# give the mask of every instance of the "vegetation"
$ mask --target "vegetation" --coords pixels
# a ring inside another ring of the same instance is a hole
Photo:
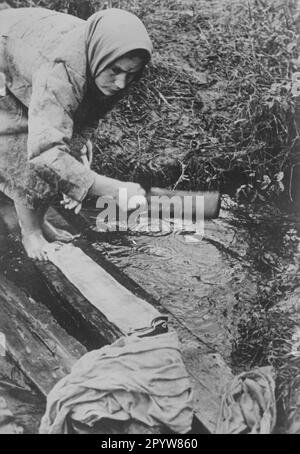
[[[237,190],[239,195],[248,194],[252,200],[276,196],[285,190],[288,196],[291,191],[293,169],[299,160],[299,133],[300,123],[295,116],[295,101],[300,90],[300,65],[298,33],[299,13],[296,0],[223,0],[206,1],[174,0],[98,0],[89,1],[67,0],[11,0],[12,6],[44,6],[86,17],[99,8],[122,7],[134,12],[144,21],[154,42],[155,54],[152,64],[143,79],[100,125],[97,146],[98,150],[97,169],[111,176],[169,186],[194,189],[220,187],[226,191]]]

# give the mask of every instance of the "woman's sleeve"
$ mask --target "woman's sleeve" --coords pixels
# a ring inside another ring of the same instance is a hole
[[[70,143],[73,133],[73,119],[76,111],[84,95],[84,80],[74,73],[62,62],[45,64],[34,76],[32,87],[32,95],[29,107],[28,136],[28,155],[30,163],[34,165],[35,170],[39,176],[52,186],[57,192],[66,194],[73,199],[81,202],[94,182],[95,173],[81,163],[70,154]]]

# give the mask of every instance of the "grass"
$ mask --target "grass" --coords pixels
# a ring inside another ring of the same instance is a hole
[[[297,161],[298,133],[294,117],[295,101],[291,82],[293,72],[297,70],[298,60],[297,41],[298,37],[295,17],[296,3],[275,0],[269,3],[236,1],[210,2],[138,1],[110,2],[112,6],[124,6],[134,11],[143,19],[151,34],[156,50],[153,65],[140,85],[102,125],[119,125],[118,143],[122,149],[124,178],[144,178],[145,174],[161,185],[174,185],[180,179],[181,187],[195,189],[221,186],[223,190],[238,189],[262,200],[269,196],[279,195],[282,189],[290,187],[289,172],[292,163]],[[115,143],[113,134],[104,141],[98,140],[104,162],[115,161]],[[133,113],[133,117],[128,117],[128,106]],[[127,124],[121,121],[125,116]]]
[[[45,6],[86,17],[95,10],[105,7],[122,7],[134,12],[144,21],[154,42],[155,52],[153,62],[144,78],[100,125],[96,146],[99,151],[95,169],[111,176],[129,180],[146,181],[150,184],[190,189],[219,188],[226,192],[237,191],[239,195],[250,195],[251,200],[264,200],[277,197],[284,191],[289,196],[291,191],[291,169],[299,160],[299,125],[295,119],[295,98],[300,86],[296,76],[300,66],[297,19],[299,15],[296,0],[247,0],[202,1],[156,0],[83,1],[67,0],[12,0],[14,6]]]
[[[294,336],[299,329],[300,318],[295,306],[300,282],[299,265],[299,240],[296,229],[291,228],[291,223],[285,223],[282,218],[274,218],[272,223],[264,223],[263,218],[259,220],[256,212],[254,216],[248,213],[245,220],[251,232],[251,241],[249,245],[251,268],[251,274],[259,273],[259,283],[256,297],[252,301],[240,300],[232,313],[230,330],[236,334],[233,340],[232,361],[234,371],[238,373],[257,367],[269,365],[274,367],[276,379],[276,393],[278,412],[277,431],[285,432],[287,411],[291,411],[290,400],[290,394],[295,392],[295,383],[299,382],[300,377],[299,368],[299,349],[296,355],[296,340]]]

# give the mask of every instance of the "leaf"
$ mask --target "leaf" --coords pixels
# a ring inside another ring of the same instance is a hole
[[[262,190],[264,190],[271,184],[271,180],[269,176],[268,175],[264,175],[263,177],[263,181],[261,187]]]
[[[283,180],[284,176],[284,172],[281,171],[276,174],[275,175],[276,180],[279,182]]]
[[[264,202],[265,201],[266,201],[265,197],[263,195],[259,194],[257,194],[257,196],[259,200]]]

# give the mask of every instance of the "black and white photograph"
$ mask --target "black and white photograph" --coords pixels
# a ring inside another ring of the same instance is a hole
[[[202,435],[249,435],[300,434],[300,0],[0,0],[0,435],[94,435],[99,449],[120,449],[129,452],[141,449],[200,449]]]

